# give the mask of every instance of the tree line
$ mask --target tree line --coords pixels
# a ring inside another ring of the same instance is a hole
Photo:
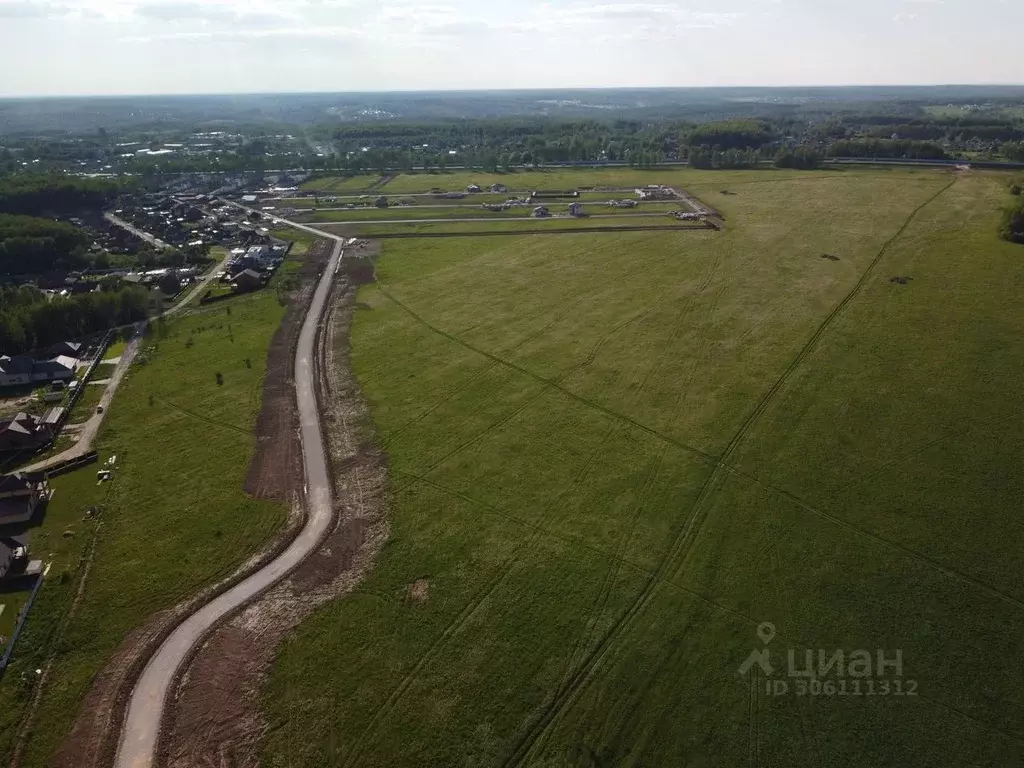
[[[115,199],[119,189],[119,184],[108,180],[82,178],[57,175],[25,174],[0,175],[0,213],[35,215],[56,215],[73,213],[78,211],[99,209]]]
[[[146,318],[148,290],[137,286],[109,289],[66,297],[48,297],[33,286],[0,286],[0,354],[17,355],[35,349],[44,348],[63,340],[79,338],[116,326],[131,323]]]

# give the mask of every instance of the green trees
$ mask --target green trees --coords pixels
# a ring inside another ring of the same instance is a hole
[[[692,147],[707,147],[717,151],[737,149],[759,148],[773,140],[775,136],[769,124],[759,120],[728,120],[708,123],[692,130],[686,138],[686,143]]]
[[[820,164],[821,160],[821,156],[814,150],[804,146],[799,146],[794,149],[784,147],[779,149],[775,156],[774,163],[775,167],[781,168],[804,169],[810,169],[817,168]]]
[[[40,215],[44,213],[53,214],[73,213],[85,209],[98,209],[113,201],[118,191],[118,184],[107,180],[89,179],[56,175],[18,174],[0,178],[0,213]]]
[[[82,231],[72,225],[47,219],[21,215],[0,214],[0,274],[22,275],[43,272],[56,268],[72,268],[84,263],[84,253],[89,244],[88,239]]]
[[[827,154],[832,157],[852,157],[926,159],[944,159],[948,156],[942,146],[932,142],[898,139],[848,139],[838,141],[832,144]]]
[[[74,296],[49,298],[35,288],[27,287],[2,286],[0,290],[0,354],[16,355],[35,349],[46,347],[59,341],[78,338],[115,326],[129,323],[146,318],[147,290],[139,287],[100,291]]]

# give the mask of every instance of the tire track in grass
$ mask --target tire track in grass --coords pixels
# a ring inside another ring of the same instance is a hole
[[[619,573],[619,565],[632,539],[643,511],[648,492],[659,476],[669,444],[662,442],[662,449],[642,487],[636,507],[627,534],[622,537],[614,559],[610,564],[590,618],[586,625],[588,629],[580,636],[570,655],[570,660],[556,694],[566,685],[571,670],[583,648],[589,644],[600,617],[603,613]],[[679,338],[683,319],[688,316],[693,306],[710,284],[721,263],[721,255],[717,255],[702,283],[695,293],[690,294],[677,313],[671,325],[672,331],[667,342],[663,346],[654,364],[647,371],[632,397],[637,398],[645,389],[652,376],[661,370],[669,353]],[[690,375],[685,386],[679,389],[671,411],[673,415],[677,410],[683,394],[688,391],[697,365],[695,361],[690,370]],[[708,314],[712,314],[721,295],[719,291]]]
[[[406,676],[373,715],[369,723],[357,739],[344,761],[343,767],[351,766],[364,752],[369,738],[378,723],[393,711],[405,693],[425,666],[431,662],[449,639],[460,631],[500,586],[511,575],[522,553],[531,549],[545,529],[540,525],[533,527],[533,532],[513,550],[501,572],[473,596],[468,604],[428,648]],[[586,476],[602,448],[615,429],[613,424],[607,431],[575,475],[569,486],[548,505],[542,518],[550,515],[576,489]],[[419,481],[447,490],[431,482],[424,475],[414,476],[414,482]],[[410,481],[403,489],[412,486]]]
[[[385,446],[405,430],[419,422],[476,382],[500,364],[496,361],[491,361],[488,365],[475,374],[461,386],[445,395],[436,403],[425,411],[387,435],[383,442]],[[507,355],[516,352],[524,346],[540,337],[558,322],[582,304],[589,300],[599,293],[608,290],[607,284],[601,284],[582,295],[574,302],[566,306],[552,317],[546,324],[536,331],[518,342],[503,354]],[[616,278],[621,279],[633,271],[631,267]]]
[[[630,626],[637,615],[644,610],[653,598],[655,588],[665,577],[671,564],[688,549],[701,529],[707,513],[702,511],[708,498],[720,486],[725,472],[730,472],[727,463],[738,446],[798,367],[816,346],[821,337],[840,313],[860,292],[893,243],[902,235],[920,212],[957,182],[955,177],[912,212],[893,236],[887,240],[852,289],[825,318],[776,382],[769,389],[729,442],[722,456],[714,460],[715,465],[692,507],[688,520],[671,544],[654,575],[649,578],[636,599],[610,628],[599,644],[573,677],[571,684],[541,715],[537,722],[519,741],[503,766],[521,765],[529,755],[538,738],[548,731],[558,717],[564,712],[590,680],[611,647]],[[678,572],[678,568],[672,572],[673,579]],[[800,501],[802,506],[811,507]]]
[[[399,301],[390,296],[388,297],[425,326],[483,356],[497,361],[560,392],[568,397],[614,418],[625,422],[648,434],[665,441],[686,452],[699,457],[716,469],[754,483],[785,499],[792,501],[806,510],[851,531],[867,537],[886,547],[902,553],[926,565],[933,567],[951,578],[970,584],[1024,610],[1024,602],[1018,598],[938,562],[898,543],[890,541],[869,531],[816,508],[789,492],[735,467],[728,465],[722,457],[715,457],[706,452],[681,442],[631,418],[585,398],[546,378],[467,343],[430,324]]]
[[[492,514],[547,536],[561,540],[601,556],[615,558],[614,554],[595,547],[578,538],[539,526],[529,521],[503,511],[466,493],[447,487],[427,478],[416,478],[421,482],[442,492],[462,499]],[[732,607],[725,605],[702,593],[675,581],[660,578],[659,583],[689,597],[693,598],[727,616],[740,620],[755,629],[762,620],[752,617]],[[1011,733],[959,709],[944,703],[920,690],[916,697],[948,713],[959,716],[977,726],[1007,739],[1024,747],[1024,734]],[[787,642],[788,646],[798,650],[813,650],[811,646],[794,637],[778,632],[775,639]],[[655,572],[626,558],[620,558],[620,564],[648,577],[656,577]]]
[[[546,378],[510,361],[504,359],[471,344],[431,324],[409,307],[382,288],[382,293],[416,320],[436,333],[482,356],[497,362],[549,387],[575,401],[615,419],[629,424],[646,433],[666,441],[684,451],[700,457],[712,464],[718,463],[718,458],[706,452],[659,433],[652,428],[576,393],[561,385],[559,381]]]

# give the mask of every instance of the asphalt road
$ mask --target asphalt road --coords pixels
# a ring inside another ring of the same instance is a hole
[[[317,287],[299,336],[295,361],[295,380],[306,480],[307,522],[293,543],[276,559],[203,607],[180,624],[160,647],[145,667],[132,693],[122,731],[115,763],[116,768],[150,768],[154,763],[158,737],[168,694],[178,672],[191,651],[223,617],[260,594],[284,577],[314,551],[329,530],[332,520],[331,490],[321,432],[314,383],[314,365],[316,332],[331,290],[333,279],[342,256],[343,239],[300,225],[292,225],[335,240],[335,248]]]
[[[156,247],[164,250],[173,248],[169,244],[138,228],[126,221],[110,213],[106,213],[103,218],[117,225]]]

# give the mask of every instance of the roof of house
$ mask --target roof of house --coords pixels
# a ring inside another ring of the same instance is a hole
[[[248,268],[238,274],[236,277],[247,276],[258,280],[262,280],[260,273]]]
[[[77,353],[81,351],[83,345],[78,342],[61,341],[51,346],[49,351],[52,353],[59,353],[68,352]]]
[[[21,473],[16,472],[8,475],[0,475],[0,493],[8,494],[20,491],[26,491],[30,492],[33,488],[33,484],[29,477]]]
[[[62,369],[68,371],[73,371],[78,363],[77,359],[64,355],[60,355],[50,360],[36,361],[34,368],[36,369],[52,371],[56,369]]]
[[[31,358],[22,356],[14,357],[5,356],[0,358],[0,372],[9,375],[29,374],[32,370],[34,361]]]

